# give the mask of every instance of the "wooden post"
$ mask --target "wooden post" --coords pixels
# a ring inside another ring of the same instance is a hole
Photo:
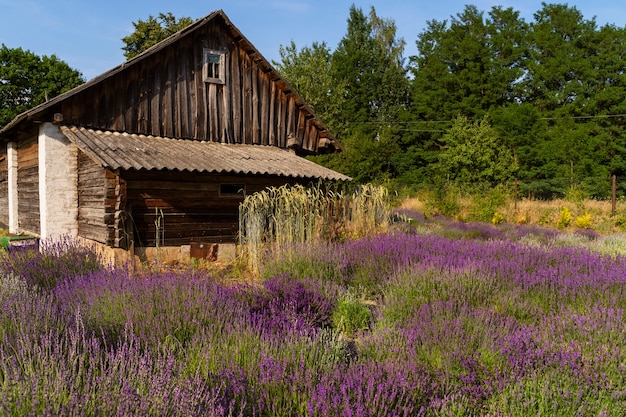
[[[518,193],[518,179],[516,176],[514,186],[514,213],[518,214],[517,213]]]
[[[612,217],[615,217],[616,211],[616,175],[612,175]]]

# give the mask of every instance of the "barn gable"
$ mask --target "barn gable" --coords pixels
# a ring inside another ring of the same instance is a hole
[[[312,154],[338,151],[338,143],[305,102],[231,22],[222,11],[216,11],[130,60],[104,74],[21,115],[0,131],[0,136],[6,135],[31,121],[45,122],[54,121],[96,129],[175,138],[218,142],[228,144],[252,144],[294,148],[301,154]]]

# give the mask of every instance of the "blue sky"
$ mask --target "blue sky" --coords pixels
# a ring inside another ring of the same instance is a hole
[[[533,13],[541,9],[541,0],[460,1],[452,0],[271,0],[258,1],[246,0],[212,1],[184,0],[171,1],[159,0],[81,0],[0,0],[0,42],[11,48],[21,47],[40,55],[55,55],[82,73],[86,79],[90,79],[124,62],[121,38],[133,32],[132,22],[162,13],[171,12],[177,17],[187,16],[194,19],[202,17],[217,9],[222,9],[231,20],[268,60],[279,60],[279,45],[287,45],[293,40],[299,48],[312,43],[325,41],[333,50],[344,34],[350,6],[355,4],[367,13],[372,5],[379,16],[394,20],[398,28],[398,35],[406,41],[405,57],[416,53],[415,42],[419,33],[424,30],[428,20],[443,20],[462,11],[466,4],[473,4],[486,13],[496,4],[517,9],[527,21],[532,21]],[[611,24],[621,27],[626,26],[626,3],[621,0],[581,0],[576,2],[550,1],[546,3],[566,3],[579,9],[587,20],[595,16],[598,25]]]

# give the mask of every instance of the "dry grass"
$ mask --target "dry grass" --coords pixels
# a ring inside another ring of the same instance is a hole
[[[426,211],[426,204],[422,199],[415,197],[410,197],[401,201],[399,208],[419,211],[424,212]]]
[[[544,227],[559,228],[566,231],[573,231],[584,228],[590,228],[602,234],[622,233],[626,231],[626,201],[617,201],[615,215],[612,215],[612,201],[589,200],[571,201],[563,199],[546,201],[527,199],[516,201],[510,199],[504,204],[495,209],[500,221],[521,224],[536,224]],[[408,197],[400,203],[399,208],[410,209],[421,211],[427,215],[432,214],[432,204],[425,197]],[[470,213],[475,209],[476,202],[472,198],[462,197],[457,200],[458,210],[454,217],[458,220],[466,220],[470,218]],[[561,219],[563,207],[571,214],[571,220],[567,226],[563,228]],[[586,214],[589,221],[588,227],[585,221]]]
[[[589,228],[603,234],[609,234],[623,232],[626,225],[623,220],[626,213],[626,201],[617,202],[615,216],[612,216],[612,201],[586,200],[575,202],[562,199],[549,201],[523,200],[516,202],[510,202],[500,210],[506,220],[513,223],[527,223],[536,224],[546,227],[555,227],[570,230]],[[571,215],[571,221],[565,227],[562,220],[564,207]]]

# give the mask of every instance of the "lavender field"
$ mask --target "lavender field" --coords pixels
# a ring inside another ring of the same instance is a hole
[[[247,283],[197,269],[137,274],[101,265],[98,255],[69,241],[46,244],[41,252],[17,251],[2,256],[0,299],[0,414],[12,416],[545,416],[626,416],[626,256],[597,250],[599,236],[580,236],[573,245],[550,231],[527,227],[494,228],[488,225],[450,224],[426,231],[419,227],[352,241],[284,248],[263,266],[261,279]]]

